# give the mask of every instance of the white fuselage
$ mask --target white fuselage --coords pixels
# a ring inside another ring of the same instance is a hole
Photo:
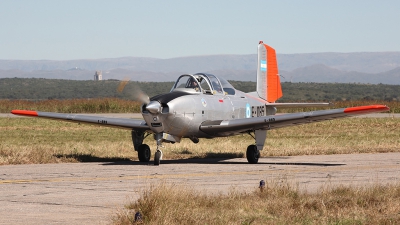
[[[217,94],[209,94],[198,92],[191,92],[173,99],[168,102],[163,102],[163,113],[153,114],[145,110],[142,111],[143,116],[149,126],[158,133],[165,133],[179,138],[184,137],[209,138],[214,137],[199,130],[201,124],[206,121],[213,121],[239,119],[262,116],[271,115],[275,114],[276,108],[266,106],[263,100],[259,99],[251,94],[246,93],[236,90],[235,95]]]

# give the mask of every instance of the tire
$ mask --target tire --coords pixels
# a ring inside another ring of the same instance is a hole
[[[149,162],[151,157],[151,152],[150,147],[146,144],[141,144],[140,146],[139,144],[138,151],[138,157],[140,162]]]
[[[260,151],[258,150],[256,145],[249,145],[247,149],[246,155],[248,162],[248,163],[253,164],[257,164],[260,156]]]
[[[161,151],[157,151],[155,154],[154,159],[154,165],[159,165],[160,164],[161,156]]]

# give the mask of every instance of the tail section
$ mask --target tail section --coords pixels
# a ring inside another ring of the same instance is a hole
[[[257,80],[257,92],[259,97],[271,103],[282,97],[282,92],[278,70],[275,50],[271,47],[267,45],[260,41],[258,48],[258,57]]]

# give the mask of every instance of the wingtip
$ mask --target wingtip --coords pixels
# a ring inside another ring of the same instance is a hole
[[[12,110],[11,113],[15,115],[28,116],[38,116],[38,113],[36,111],[24,110]]]
[[[370,105],[368,106],[360,106],[347,108],[343,111],[346,113],[361,114],[367,113],[382,112],[389,111],[390,109],[388,106],[384,105]]]

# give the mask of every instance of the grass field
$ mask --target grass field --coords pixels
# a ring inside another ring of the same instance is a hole
[[[12,109],[17,109],[44,111],[66,113],[125,113],[140,112],[141,103],[133,101],[114,98],[96,98],[94,99],[81,99],[59,100],[27,101],[29,100],[0,100],[0,113],[9,113]]]

